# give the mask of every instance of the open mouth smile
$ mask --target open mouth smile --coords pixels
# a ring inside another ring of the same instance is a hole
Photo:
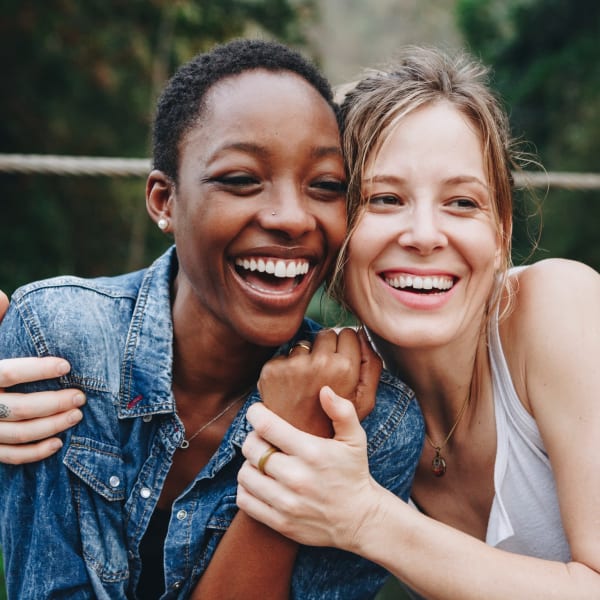
[[[239,257],[234,260],[237,273],[252,287],[262,292],[279,293],[290,292],[299,285],[310,270],[310,265],[308,259],[300,259],[286,260],[278,258],[256,257]]]
[[[404,291],[422,294],[429,294],[442,293],[451,289],[455,283],[455,278],[448,276],[421,276],[406,273],[406,274],[395,275],[392,277],[383,275],[383,278],[388,285],[396,289],[400,289]]]

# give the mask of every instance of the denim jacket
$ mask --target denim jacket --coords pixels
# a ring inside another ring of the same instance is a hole
[[[0,330],[0,357],[61,355],[72,364],[71,373],[57,380],[17,386],[21,392],[77,386],[87,394],[83,421],[62,435],[63,447],[56,455],[36,464],[22,466],[0,465],[0,530],[9,599],[92,598],[111,600],[134,598],[141,570],[139,546],[184,433],[171,389],[173,348],[170,285],[178,264],[173,247],[146,270],[115,277],[90,280],[60,277],[27,285],[16,292]],[[240,448],[250,428],[244,416],[249,405],[260,399],[255,388],[230,426],[215,454],[173,504],[165,545],[165,599],[186,598],[206,568],[221,538],[236,513],[236,475],[243,461]],[[423,420],[411,390],[385,371],[379,385],[376,407],[362,423],[368,435],[369,462],[374,478],[406,500],[423,441]],[[381,568],[357,556],[337,549],[301,546],[292,576],[292,598],[311,600],[369,598],[380,588],[387,574]],[[312,338],[319,327],[306,319],[295,339]],[[293,340],[277,351],[286,353]]]

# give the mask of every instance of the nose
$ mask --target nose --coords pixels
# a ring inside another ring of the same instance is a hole
[[[261,213],[260,218],[261,226],[265,229],[279,231],[291,239],[298,238],[316,228],[316,220],[314,215],[311,211],[311,200],[303,194],[301,189],[294,185],[281,185],[274,189],[272,194]]]
[[[406,248],[417,252],[423,255],[427,255],[443,247],[447,244],[447,238],[443,230],[440,216],[432,203],[416,202],[412,207],[410,211],[403,215],[406,220],[405,224],[398,238],[399,243]]]

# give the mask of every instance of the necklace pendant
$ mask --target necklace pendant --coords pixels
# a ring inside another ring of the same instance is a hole
[[[185,449],[189,448],[190,444],[188,440],[184,439],[183,440],[180,445],[180,449]]]
[[[446,463],[445,459],[441,456],[440,452],[440,448],[436,448],[436,454],[432,460],[432,470],[433,474],[437,477],[441,477],[445,474],[446,470]]]

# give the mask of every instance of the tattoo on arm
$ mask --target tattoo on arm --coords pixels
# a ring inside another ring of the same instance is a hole
[[[11,413],[9,407],[3,404],[0,404],[0,419],[9,417]]]

